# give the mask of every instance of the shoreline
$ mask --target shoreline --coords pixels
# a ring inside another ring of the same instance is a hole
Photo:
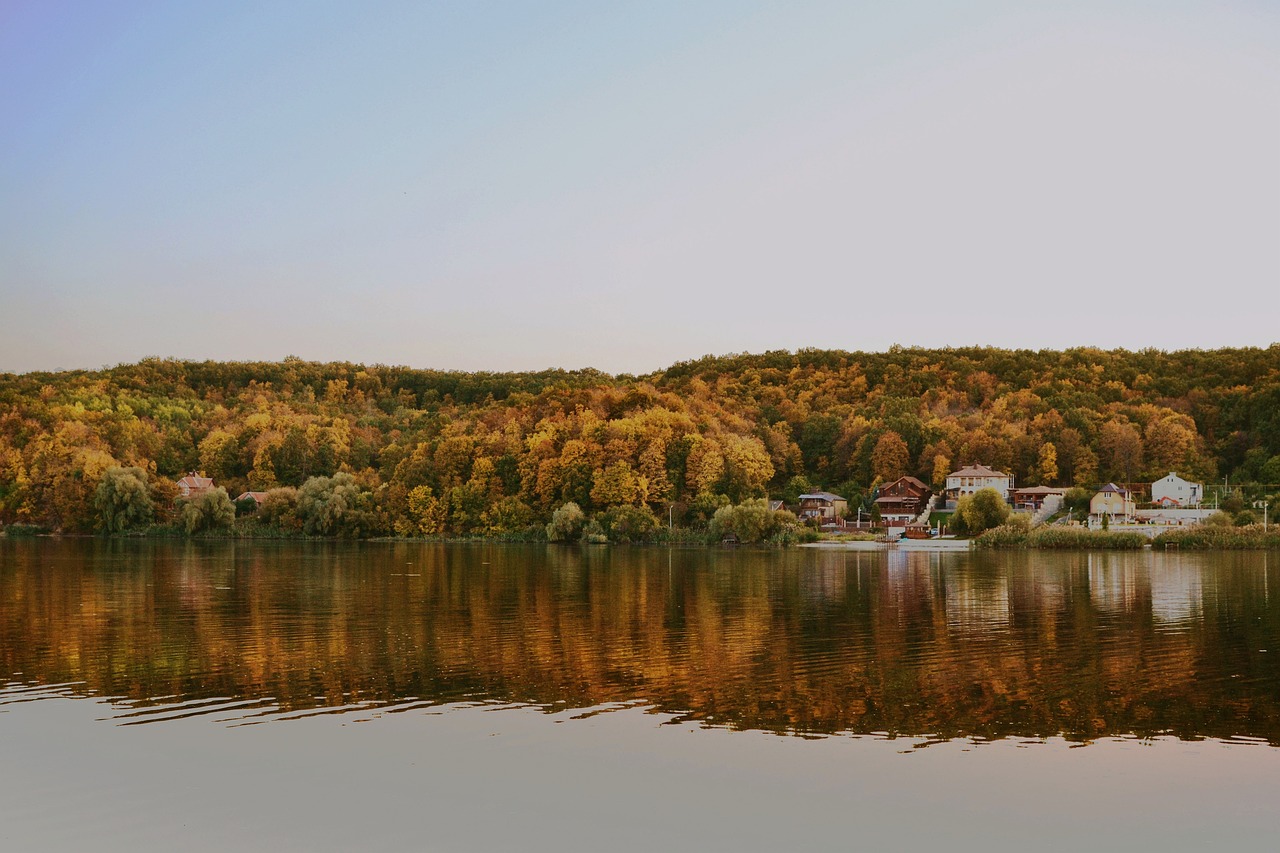
[[[688,539],[598,543],[557,543],[544,540],[478,536],[474,537],[408,537],[390,536],[361,538],[319,537],[300,535],[200,535],[189,537],[183,535],[135,533],[131,534],[51,533],[10,535],[0,532],[0,541],[45,540],[158,541],[174,542],[313,543],[449,544],[572,546],[576,545],[642,547],[662,546],[726,551],[741,549],[784,551],[792,547],[828,551],[869,552],[888,551],[946,553],[969,553],[977,551],[1035,551],[1091,553],[1095,552],[1144,551],[1154,552],[1185,551],[1198,553],[1225,552],[1274,551],[1280,548],[1245,544],[1183,545],[1168,543],[1162,547],[1149,542],[1138,548],[1078,547],[1038,547],[1031,545],[1012,545],[980,547],[976,539],[897,540],[892,542],[863,540],[802,542],[783,545],[764,543],[736,544],[711,543]]]

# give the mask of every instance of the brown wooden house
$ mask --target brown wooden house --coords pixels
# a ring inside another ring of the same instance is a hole
[[[922,513],[928,504],[933,493],[930,487],[915,477],[905,476],[893,482],[882,486],[875,501],[883,523],[887,526],[904,527]]]

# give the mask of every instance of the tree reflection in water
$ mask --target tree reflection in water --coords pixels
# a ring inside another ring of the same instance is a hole
[[[729,551],[398,543],[174,543],[118,540],[0,541],[0,677],[17,684],[81,682],[74,692],[124,698],[132,705],[269,704],[277,711],[471,701],[535,703],[551,710],[632,702],[714,725],[802,733],[881,733],[942,738],[1064,735],[1079,741],[1110,735],[1259,738],[1280,746],[1280,608],[1268,597],[1274,558],[1266,554],[946,554],[911,552]]]

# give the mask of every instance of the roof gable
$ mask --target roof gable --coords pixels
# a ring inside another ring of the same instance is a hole
[[[994,470],[987,466],[979,464],[973,464],[965,467],[948,475],[948,478],[957,477],[985,477],[1008,478],[1008,475],[1002,472]]]

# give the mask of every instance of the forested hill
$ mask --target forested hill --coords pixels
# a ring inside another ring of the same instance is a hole
[[[496,532],[544,522],[553,509],[571,500],[591,514],[622,506],[681,514],[721,494],[733,501],[820,486],[859,499],[880,483],[908,472],[933,483],[960,464],[978,462],[1014,473],[1020,485],[1143,481],[1174,471],[1195,479],[1280,483],[1280,346],[1205,351],[902,349],[873,353],[812,350],[701,358],[646,376],[612,376],[592,370],[525,373],[463,373],[341,363],[216,363],[150,359],[105,370],[0,375],[0,523],[31,522],[70,531],[94,527],[93,493],[108,468],[139,466],[162,496],[187,471],[203,471],[231,493],[301,485],[310,478],[350,472],[365,510],[363,532]]]

